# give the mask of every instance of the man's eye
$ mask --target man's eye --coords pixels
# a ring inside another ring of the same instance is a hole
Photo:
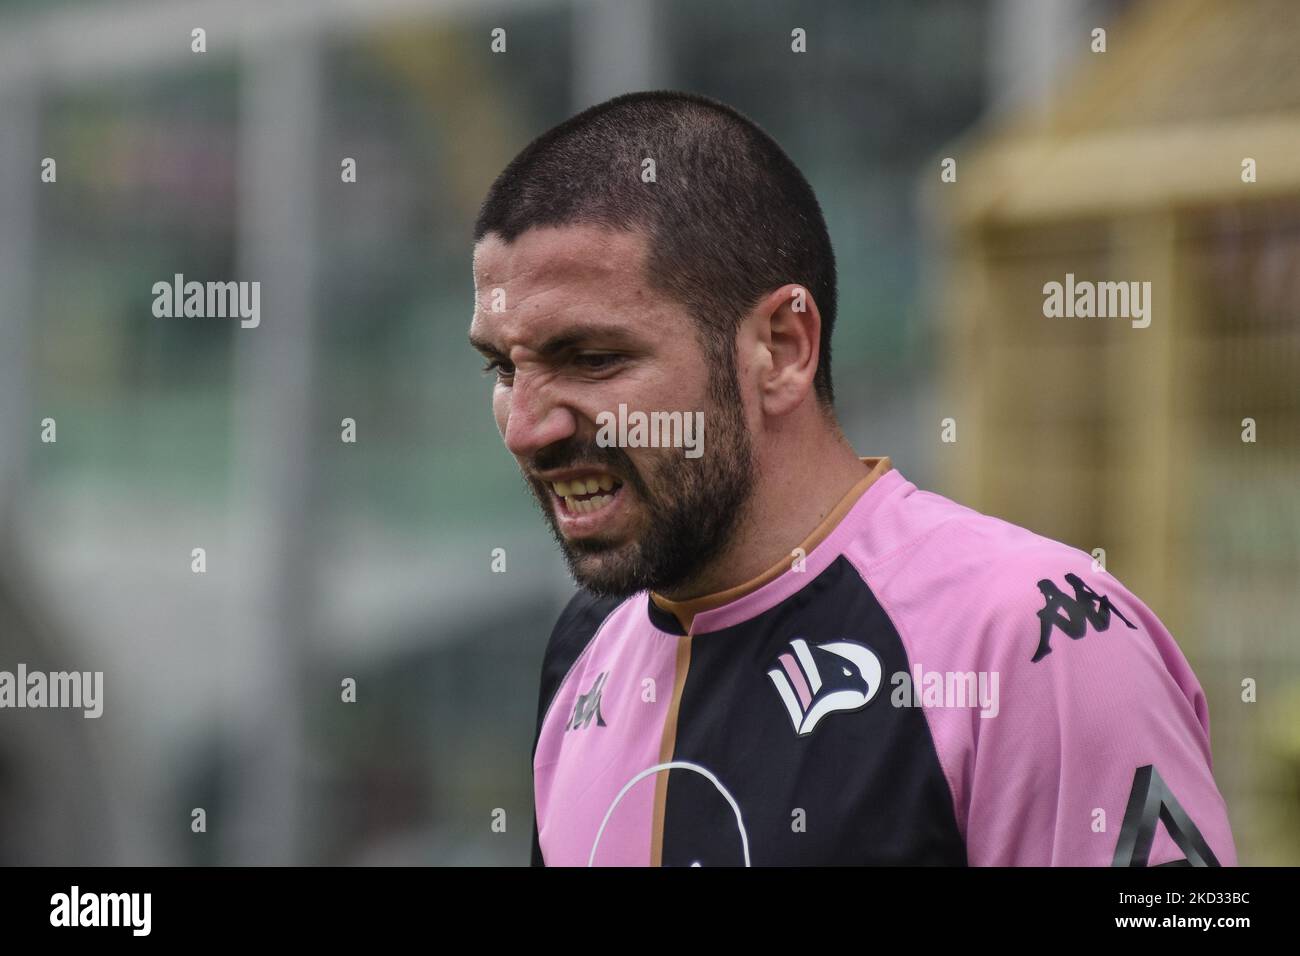
[[[482,369],[485,374],[496,371],[498,380],[505,380],[514,375],[514,369],[513,364],[494,359],[488,361]]]
[[[621,361],[623,356],[613,353],[588,353],[575,356],[575,363],[588,370],[599,370],[609,368]]]

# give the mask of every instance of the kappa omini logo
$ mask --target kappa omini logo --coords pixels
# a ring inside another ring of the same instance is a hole
[[[1100,632],[1108,631],[1112,612],[1130,629],[1137,629],[1107,596],[1097,594],[1074,573],[1066,573],[1064,579],[1074,592],[1073,600],[1064,594],[1051,579],[1046,578],[1039,581],[1037,585],[1045,600],[1045,605],[1037,614],[1040,620],[1040,641],[1031,662],[1037,662],[1052,652],[1050,640],[1053,629],[1058,628],[1074,641],[1085,637],[1089,626]]]
[[[590,689],[577,697],[572,715],[566,730],[584,729],[590,726],[594,716],[597,727],[605,727],[606,723],[601,712],[601,699],[602,691],[609,673],[607,670],[599,674]]]
[[[840,641],[811,645],[801,637],[790,642],[791,651],[779,654],[778,665],[766,671],[787,710],[796,733],[800,736],[811,734],[824,717],[832,713],[854,711],[866,706],[874,697],[881,686],[882,668],[879,658],[865,645],[848,641]]]

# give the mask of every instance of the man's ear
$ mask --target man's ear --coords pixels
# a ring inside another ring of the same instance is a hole
[[[811,393],[818,364],[821,327],[820,312],[809,289],[799,284],[787,284],[763,297],[750,313],[747,321],[752,324],[754,364],[753,369],[761,408],[765,414],[779,416],[787,414],[798,406]]]

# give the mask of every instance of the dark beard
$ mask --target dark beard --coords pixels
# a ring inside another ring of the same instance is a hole
[[[600,596],[626,597],[643,590],[670,591],[690,583],[725,550],[744,519],[755,480],[752,444],[743,414],[739,388],[733,370],[728,383],[715,388],[713,408],[705,410],[709,439],[700,458],[685,458],[684,449],[662,449],[647,467],[648,478],[637,471],[624,450],[616,447],[584,446],[570,442],[545,448],[533,461],[538,471],[583,465],[604,465],[634,490],[641,509],[641,536],[623,544],[597,537],[567,541],[558,529],[548,488],[529,481],[572,575],[580,586]]]

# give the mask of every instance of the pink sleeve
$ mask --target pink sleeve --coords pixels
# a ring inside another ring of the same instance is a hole
[[[1093,568],[1090,556],[1049,541],[996,562],[981,575],[983,595],[969,633],[974,657],[998,679],[997,715],[941,724],[950,729],[935,741],[951,781],[971,865],[1140,866],[1186,860],[1198,865],[1237,865],[1225,805],[1212,776],[1208,708],[1203,691],[1176,643],[1153,613],[1110,574]]]

